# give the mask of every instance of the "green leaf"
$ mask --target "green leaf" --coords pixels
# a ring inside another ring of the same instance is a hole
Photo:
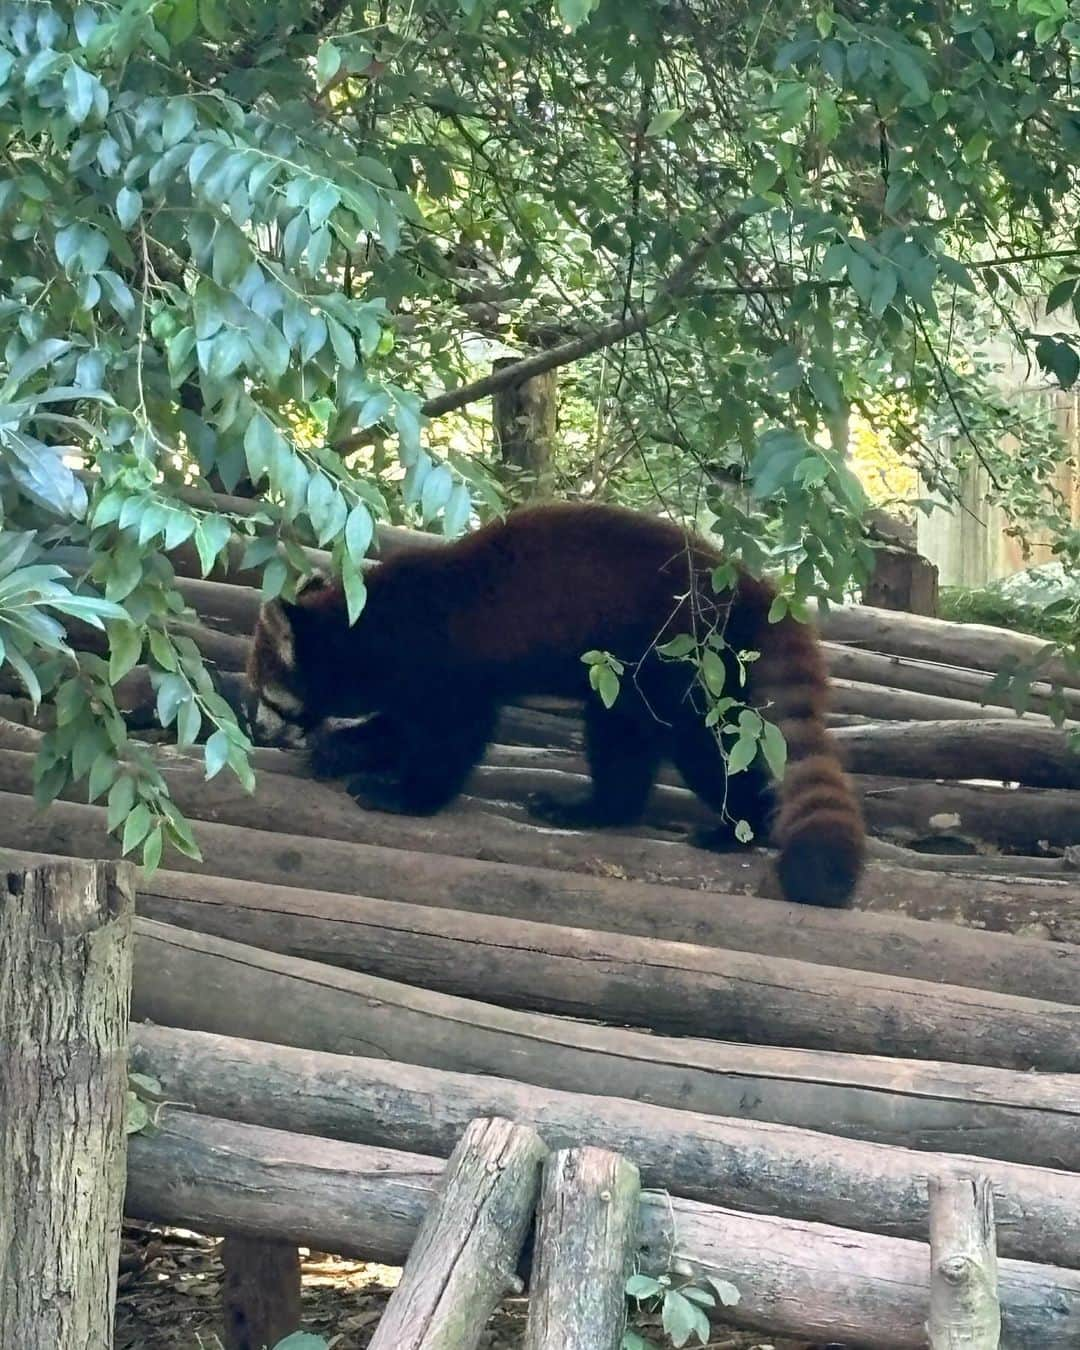
[[[199,557],[202,576],[206,577],[212,570],[218,558],[226,548],[231,537],[232,531],[231,523],[227,517],[219,515],[205,515],[199,522],[195,530],[194,540]]]
[[[696,1335],[702,1345],[706,1345],[710,1334],[708,1318],[702,1310],[676,1290],[671,1290],[665,1295],[662,1317],[663,1328],[677,1349],[688,1344],[692,1335]]]
[[[674,659],[686,657],[696,649],[698,644],[694,636],[687,633],[681,633],[669,641],[659,646],[656,650],[662,656]]]
[[[363,577],[348,557],[342,561],[341,576],[347,602],[348,618],[350,626],[355,623],[363,610],[366,599],[366,589]]]
[[[143,200],[139,192],[125,186],[121,188],[117,195],[115,208],[118,221],[122,229],[129,229],[138,218],[142,210]]]
[[[652,117],[646,129],[645,134],[647,138],[657,138],[662,136],[672,128],[683,117],[685,109],[679,108],[669,108],[658,112]]]
[[[610,709],[616,701],[620,690],[620,683],[618,677],[608,664],[595,666],[591,669],[596,675],[596,681],[595,686],[605,708]]]
[[[1078,278],[1073,276],[1064,278],[1052,287],[1049,293],[1046,306],[1046,313],[1050,314],[1071,300],[1077,286]]]
[[[316,64],[316,71],[317,81],[320,88],[324,87],[331,81],[341,68],[342,62],[342,55],[339,49],[331,42],[323,42],[319,47]]]
[[[184,702],[180,706],[177,718],[177,733],[178,745],[183,748],[194,744],[198,736],[202,721],[201,711],[194,697],[190,697]]]
[[[165,148],[169,148],[184,140],[195,127],[197,120],[196,109],[191,100],[185,97],[175,97],[170,99],[162,121],[162,137]]]
[[[322,1337],[309,1333],[297,1331],[293,1333],[276,1343],[272,1350],[327,1350],[328,1343]]]
[[[96,92],[100,85],[98,78],[73,61],[66,71],[63,80],[63,87],[68,115],[76,125],[81,125],[89,116],[94,107]]]
[[[751,843],[754,837],[753,829],[745,819],[740,819],[735,823],[734,834],[739,843],[747,844]]]
[[[741,1294],[738,1288],[729,1281],[709,1275],[705,1277],[716,1293],[721,1305],[728,1307],[735,1307],[741,1300]]]
[[[149,807],[143,802],[138,802],[127,817],[124,827],[121,846],[122,852],[125,856],[141,843],[151,828],[152,819]]]
[[[350,512],[345,526],[344,539],[347,551],[351,560],[358,568],[365,556],[370,545],[374,531],[374,524],[370,511],[363,503],[358,503]]]
[[[136,666],[142,653],[142,634],[140,629],[130,622],[110,624],[109,629],[109,681],[114,686]]]
[[[928,101],[930,97],[930,89],[921,64],[910,49],[897,47],[890,50],[889,55],[890,62],[897,76],[909,91],[910,101],[917,104]]]
[[[787,757],[787,747],[785,739],[778,726],[771,722],[764,721],[761,731],[760,741],[763,754],[770,771],[775,779],[779,781],[783,778]]]
[[[152,875],[159,865],[161,860],[163,848],[163,834],[162,827],[158,824],[147,836],[143,844],[142,866],[147,876]]]
[[[88,783],[88,801],[92,803],[108,790],[116,780],[119,772],[119,767],[113,755],[107,752],[101,752],[91,766]]]
[[[585,22],[598,5],[599,0],[558,0],[558,8],[559,14],[563,21],[571,30],[575,30]]]
[[[732,746],[727,755],[727,771],[731,775],[744,771],[753,761],[757,754],[758,744],[756,736],[741,734]]]
[[[992,61],[995,55],[995,45],[991,34],[984,28],[980,27],[971,32],[971,41],[979,55],[987,62]]]
[[[625,1291],[628,1296],[640,1301],[655,1297],[662,1293],[664,1288],[658,1281],[651,1277],[638,1273],[630,1277],[626,1282]]]
[[[130,813],[134,805],[136,796],[136,784],[132,777],[126,775],[119,778],[110,789],[107,804],[107,830],[111,833],[115,831]]]
[[[214,778],[229,761],[230,742],[226,731],[218,729],[208,739],[204,748],[205,775],[208,780]]]

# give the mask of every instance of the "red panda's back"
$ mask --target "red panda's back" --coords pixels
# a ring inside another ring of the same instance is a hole
[[[670,622],[690,584],[691,558],[697,571],[715,565],[716,555],[672,523],[605,505],[555,504],[521,510],[502,522],[485,528],[456,546],[458,587],[468,600],[448,613],[455,647],[460,643],[480,661],[517,662],[565,652],[576,662],[587,649],[599,646],[629,661],[639,658]]]

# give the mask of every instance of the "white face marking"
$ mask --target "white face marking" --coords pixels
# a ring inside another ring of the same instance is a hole
[[[280,685],[275,683],[270,683],[263,689],[263,698],[265,702],[271,705],[271,711],[278,709],[287,714],[299,714],[303,709],[303,702],[296,694]]]

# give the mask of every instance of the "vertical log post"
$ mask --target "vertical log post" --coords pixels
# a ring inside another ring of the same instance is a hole
[[[996,1243],[991,1186],[987,1177],[956,1177],[929,1180],[930,1212],[931,1283],[928,1331],[931,1350],[998,1350],[1000,1331]]]
[[[557,419],[557,373],[552,371],[498,391],[493,397],[493,428],[497,447],[503,462],[521,473],[522,496],[531,499],[547,497],[551,492],[553,467],[552,458]],[[493,372],[516,363],[516,358],[499,358],[493,364]]]
[[[301,1275],[298,1249],[292,1243],[232,1236],[223,1242],[221,1255],[224,1273],[222,1296],[224,1316],[225,1344],[228,1350],[265,1350],[299,1329],[301,1322]]]
[[[540,1201],[525,1350],[619,1350],[625,1326],[626,1308],[625,1288],[634,1257],[640,1196],[640,1177],[637,1167],[617,1154],[591,1146],[557,1152],[545,1164]]]
[[[73,1350],[111,1350],[125,1178],[126,1049],[131,983],[131,934],[134,892],[127,866],[68,861],[0,875],[0,1346]]]
[[[500,1297],[516,1287],[515,1270],[534,1211],[546,1149],[535,1130],[498,1118],[474,1120],[466,1129],[446,1167],[439,1196],[422,1223],[396,1289],[370,1343],[369,1350],[474,1350]]]

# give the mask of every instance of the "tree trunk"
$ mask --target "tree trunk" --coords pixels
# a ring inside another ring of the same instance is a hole
[[[511,485],[519,484],[518,495],[531,500],[551,495],[552,461],[557,419],[557,373],[553,370],[497,391],[492,399],[492,418],[495,443],[503,463],[517,471]],[[492,364],[495,371],[516,363],[516,358],[499,358]]]
[[[915,550],[892,546],[875,549],[873,575],[863,588],[862,597],[865,605],[936,618],[938,602],[938,568]]]
[[[131,1214],[209,1232],[279,1238],[367,1260],[397,1264],[405,1260],[436,1193],[443,1166],[435,1159],[298,1136],[179,1112],[166,1112],[160,1132],[134,1138],[130,1149],[128,1203]],[[924,1350],[929,1296],[929,1248],[919,1243],[775,1217],[756,1216],[664,1196],[644,1196],[641,1205],[638,1259],[642,1271],[659,1275],[678,1267],[700,1282],[710,1275],[735,1285],[740,1303],[725,1312],[743,1325],[777,1336],[848,1342],[881,1350]],[[1006,1260],[999,1267],[1005,1350],[1073,1350],[1080,1341],[1080,1272]]]
[[[637,1166],[618,1155],[591,1146],[560,1151],[549,1158],[544,1169],[524,1350],[620,1350],[626,1319],[626,1283],[634,1265],[640,1204],[640,1178]]]
[[[499,1119],[480,1119],[469,1124],[445,1167],[437,1197],[431,1202],[415,1236],[404,1270],[370,1343],[370,1350],[475,1350],[491,1315],[505,1293],[521,1287],[515,1272],[535,1206],[546,1148],[532,1128]]]
[[[931,1285],[928,1329],[931,1350],[998,1350],[1001,1330],[996,1244],[992,1190],[988,1177],[952,1177],[946,1180],[931,1177],[929,1184],[930,1207]]]
[[[357,898],[337,903],[335,917],[281,900],[274,907],[226,906],[143,898],[142,912],[146,917],[278,953],[503,1006],[715,1039],[1064,1072],[1080,1072],[1080,1017],[1073,1006],[763,955]],[[140,968],[136,979],[144,989],[149,973]]]
[[[147,1025],[132,1028],[134,1064],[160,1081],[167,1096],[207,1115],[374,1146],[391,1147],[446,1158],[472,1118],[497,1115],[532,1125],[554,1150],[592,1145],[623,1154],[639,1167],[647,1187],[755,1213],[772,1213],[896,1236],[925,1239],[928,1217],[925,1175],[964,1175],[976,1167],[993,1183],[1001,1222],[1001,1254],[1080,1269],[1080,1175],[1051,1168],[926,1152],[786,1126],[714,1116],[615,1097],[549,1089],[473,1073],[458,1073],[378,1059],[336,1055]],[[981,1126],[989,1119],[973,1095],[965,1109],[957,1098],[956,1128],[945,1127],[936,1138],[948,1149],[968,1144],[959,1112],[969,1111],[970,1133],[982,1144]],[[1065,1139],[1077,1111],[1066,1104],[1054,1157],[1071,1147]],[[807,1097],[817,1089],[806,1080]],[[908,1109],[901,1093],[900,1116]]]
[[[280,1240],[233,1236],[225,1239],[221,1252],[224,1276],[222,1294],[226,1350],[267,1350],[301,1327],[301,1268],[296,1244]]]
[[[0,1346],[57,1350],[111,1350],[125,1172],[126,1050],[130,991],[133,894],[126,868],[72,861],[7,875],[0,899]]]
[[[1013,1160],[1045,1158],[1067,1168],[1080,1167],[1080,1111],[1071,1077],[1041,1076],[979,1066],[946,1065],[665,1037],[507,1010],[275,954],[140,919],[133,1015],[163,1024],[337,1053],[359,1053],[446,1069],[507,1076],[540,1086],[634,1098],[660,1105],[772,1121],[937,1151],[950,1138],[960,1150],[978,1138],[980,1152]]]

